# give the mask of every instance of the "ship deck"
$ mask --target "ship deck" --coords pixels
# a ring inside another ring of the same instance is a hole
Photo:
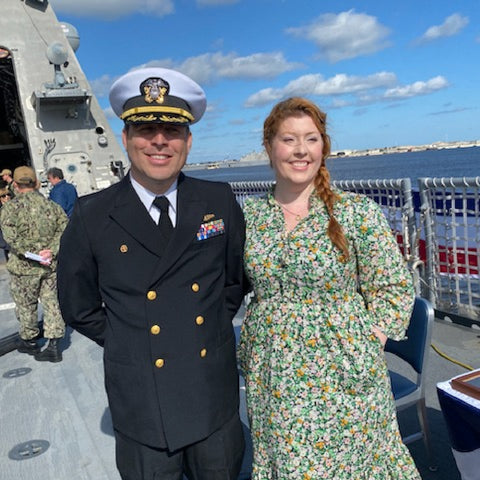
[[[63,361],[59,363],[38,362],[32,357],[14,350],[0,357],[0,479],[30,480],[39,478],[53,480],[120,480],[115,466],[113,430],[103,383],[102,349],[75,331],[68,330],[62,344]],[[436,392],[436,384],[466,371],[463,367],[444,358],[431,349],[429,359],[426,399],[429,424],[432,435],[433,450],[438,468],[436,472],[430,471],[424,446],[421,440],[410,444],[409,448],[424,480],[461,480],[452,454],[446,429]],[[432,343],[449,357],[476,368],[480,367],[480,331],[435,319]],[[16,329],[16,321],[8,287],[8,275],[2,262],[0,268],[0,338]],[[407,434],[419,428],[414,407],[400,413],[399,420],[402,432]],[[241,418],[247,424],[243,387],[241,387],[242,401]],[[233,322],[238,334],[243,313],[242,308]],[[246,480],[251,449],[249,449],[241,478]],[[404,368],[389,355],[389,363],[396,368]]]

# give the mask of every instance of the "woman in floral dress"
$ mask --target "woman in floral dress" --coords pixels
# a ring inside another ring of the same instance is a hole
[[[387,222],[378,206],[365,196],[332,190],[325,160],[330,152],[330,141],[325,128],[326,115],[314,104],[303,98],[291,98],[276,105],[264,124],[264,144],[276,176],[276,185],[265,197],[248,199],[246,204],[247,240],[245,248],[245,265],[256,296],[247,308],[239,349],[240,362],[246,382],[248,411],[254,448],[253,480],[334,479],[363,480],[420,479],[413,461],[400,437],[383,349],[386,338],[400,339],[404,337],[414,300],[412,280]]]

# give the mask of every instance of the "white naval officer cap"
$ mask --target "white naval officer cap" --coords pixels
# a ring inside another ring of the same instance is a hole
[[[206,98],[204,90],[188,76],[174,70],[157,67],[140,69],[129,72],[115,81],[110,90],[109,99],[113,110],[126,124],[147,123],[168,123],[180,125],[188,125],[198,122],[206,110]]]

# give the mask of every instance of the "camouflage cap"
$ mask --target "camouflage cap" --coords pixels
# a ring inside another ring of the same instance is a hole
[[[0,188],[0,197],[7,196],[5,195],[10,195],[10,191],[6,187],[4,188]]]
[[[37,181],[36,172],[30,167],[26,166],[17,167],[14,171],[13,179],[17,184],[24,185],[35,185]]]
[[[0,173],[0,177],[4,175],[10,175],[10,176],[12,175],[12,171],[8,169],[3,169]]]

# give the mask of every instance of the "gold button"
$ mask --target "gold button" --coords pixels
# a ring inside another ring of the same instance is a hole
[[[155,366],[158,368],[162,368],[164,365],[164,359],[163,359],[160,358],[155,361]]]
[[[160,328],[158,325],[153,325],[150,330],[153,335],[157,335],[159,334],[161,329]]]
[[[200,355],[202,358],[206,356],[207,355],[207,351],[204,347],[200,352]]]
[[[148,301],[149,300],[155,300],[157,295],[155,291],[149,291],[147,294]]]
[[[126,253],[128,250],[128,246],[124,244],[123,243],[120,247],[120,251],[123,253]]]
[[[198,284],[199,283],[193,283],[191,287],[192,291],[194,292],[198,292],[200,288]]]
[[[202,316],[197,316],[196,319],[196,324],[198,325],[202,325],[204,322],[204,317]]]

